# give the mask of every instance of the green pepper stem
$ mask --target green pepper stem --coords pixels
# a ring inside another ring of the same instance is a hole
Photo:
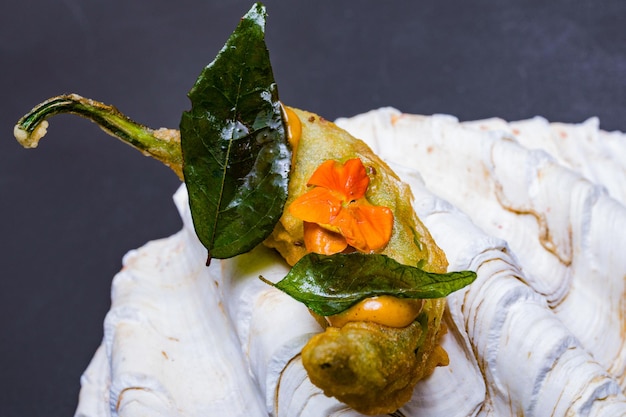
[[[54,97],[38,105],[19,120],[14,129],[14,134],[19,143],[26,148],[32,148],[37,147],[39,141],[46,133],[48,125],[47,119],[55,115],[65,113],[78,115],[88,119],[99,125],[106,132],[139,150],[145,155],[151,156],[168,166],[182,179],[182,155],[179,130],[162,128],[154,130],[139,124],[130,119],[114,107],[92,100],[84,98],[76,94],[70,94]]]

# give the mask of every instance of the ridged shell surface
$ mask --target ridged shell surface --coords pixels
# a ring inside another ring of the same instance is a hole
[[[412,399],[397,414],[407,416],[626,416],[626,257],[622,256],[626,218],[624,182],[626,147],[624,134],[602,132],[594,118],[580,125],[554,124],[540,118],[511,123],[496,119],[461,123],[454,117],[405,115],[393,108],[384,108],[336,122],[369,144],[412,187],[416,211],[448,258],[451,270],[473,269],[479,275],[474,285],[448,296],[445,320],[448,330],[442,343],[450,357],[450,366],[437,368],[432,376],[418,383]],[[83,376],[77,416],[93,417],[118,416],[360,416],[310,384],[298,355],[309,336],[321,330],[304,306],[259,280],[259,274],[272,281],[280,280],[289,269],[273,252],[261,247],[246,255],[205,266],[206,253],[193,232],[184,186],[174,196],[185,225],[179,233],[127,253],[123,268],[113,281],[111,309],[105,321],[103,342]]]

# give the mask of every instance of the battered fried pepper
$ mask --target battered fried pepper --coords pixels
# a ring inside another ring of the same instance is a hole
[[[303,363],[312,382],[324,391],[326,395],[335,397],[361,413],[373,415],[393,412],[410,399],[416,382],[433,372],[434,367],[447,364],[447,354],[438,344],[441,333],[441,320],[445,304],[443,299],[424,300],[423,309],[415,321],[399,328],[366,321],[349,322],[340,328],[329,326],[324,332],[313,337],[302,351]],[[291,173],[288,198],[284,212],[272,235],[265,241],[266,245],[277,249],[291,266],[307,254],[306,239],[306,223],[287,208],[301,196],[311,190],[311,178],[318,175],[318,167],[325,167],[330,159],[342,163],[358,158],[366,168],[369,181],[364,197],[371,205],[386,207],[393,213],[393,225],[391,235],[386,245],[375,252],[386,255],[403,264],[417,266],[426,271],[445,274],[447,267],[447,260],[413,210],[411,191],[382,160],[364,143],[333,124],[312,113],[293,109],[301,122],[301,137],[294,152],[294,168]],[[331,189],[329,199],[340,191]],[[317,316],[318,321],[323,324],[324,318]],[[327,224],[322,226],[333,231]]]

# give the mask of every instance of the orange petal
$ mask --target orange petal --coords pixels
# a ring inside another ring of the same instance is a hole
[[[360,251],[367,253],[380,251],[385,247],[391,238],[393,223],[393,213],[389,208],[380,206],[373,206],[366,203],[355,203],[341,211],[338,217],[330,224],[339,228],[342,234],[346,239],[347,243]]]
[[[329,224],[338,214],[341,210],[341,200],[324,188],[316,187],[307,192],[299,197],[290,204],[289,210],[292,215],[304,221],[323,224]]]
[[[359,158],[355,158],[347,161],[343,164],[337,161],[327,160],[318,167],[309,180],[308,185],[312,185],[325,188],[342,194],[342,195],[347,202],[361,198],[365,195],[369,182],[366,170]]]
[[[307,252],[312,252],[326,255],[330,255],[341,252],[348,246],[345,238],[338,233],[331,232],[315,223],[304,222],[304,241]]]

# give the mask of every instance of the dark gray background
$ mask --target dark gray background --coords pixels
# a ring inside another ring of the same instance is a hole
[[[53,95],[74,92],[114,105],[135,120],[153,127],[177,127],[181,112],[189,108],[186,94],[203,66],[211,61],[252,2],[236,0],[129,1],[125,0],[21,0],[0,4],[0,89],[2,100],[0,116],[0,229],[2,233],[0,295],[0,416],[69,416],[76,407],[80,376],[102,338],[102,322],[110,304],[109,292],[112,276],[119,270],[123,253],[149,240],[169,236],[181,227],[170,197],[179,182],[169,170],[101,132],[95,125],[71,115],[52,118],[49,133],[37,150],[22,150],[11,136],[14,122],[34,105]],[[430,0],[289,1],[267,0],[269,15],[267,38],[281,97],[284,103],[316,112],[332,120],[389,104],[412,114],[450,113],[464,120],[498,116],[512,121],[540,114],[553,121],[578,122],[599,115],[602,129],[626,131],[626,1],[448,1]]]

